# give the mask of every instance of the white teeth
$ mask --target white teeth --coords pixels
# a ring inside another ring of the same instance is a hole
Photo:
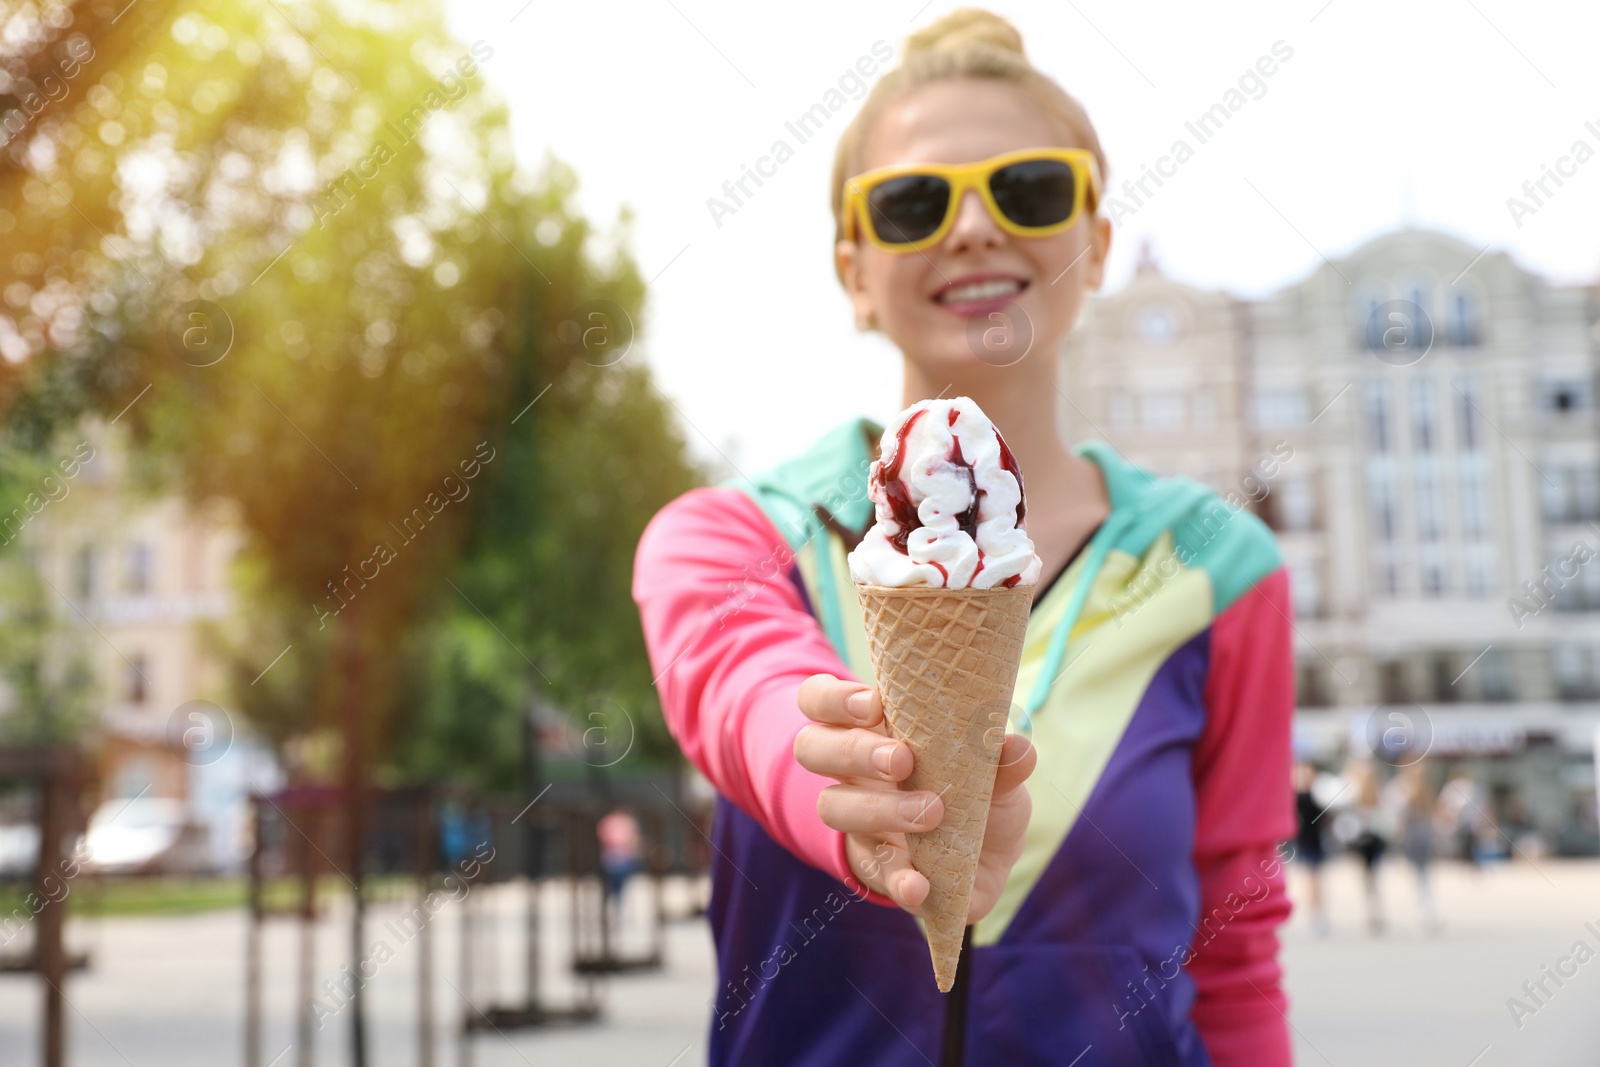
[[[1014,294],[1022,290],[1022,283],[1015,280],[994,280],[960,286],[947,290],[939,296],[939,301],[944,303],[981,301]]]

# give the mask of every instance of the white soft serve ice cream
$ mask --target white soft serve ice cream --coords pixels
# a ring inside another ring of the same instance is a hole
[[[877,520],[849,558],[852,579],[859,584],[899,587],[987,588],[1037,584],[1042,565],[1024,528],[1025,508],[1020,470],[997,430],[973,400],[959,397],[922,401],[903,411],[882,436],[879,459],[871,465],[869,485]]]

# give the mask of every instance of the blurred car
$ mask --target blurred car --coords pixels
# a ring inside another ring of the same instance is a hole
[[[84,869],[105,874],[196,873],[207,865],[207,828],[190,820],[184,802],[167,798],[141,797],[133,799],[115,799],[103,803],[90,818],[84,841]]]
[[[31,824],[0,825],[0,878],[28,876],[32,873],[38,857],[39,843],[38,826]]]

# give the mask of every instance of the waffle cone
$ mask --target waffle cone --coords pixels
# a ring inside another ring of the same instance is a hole
[[[949,992],[954,982],[1000,754],[1032,600],[1033,587],[982,589],[903,588],[857,585],[873,667],[884,705],[889,733],[909,743],[915,758],[914,772],[900,785],[903,790],[927,790],[941,795],[945,813],[939,827],[924,833],[907,835],[911,864],[930,881],[930,891],[922,909],[938,989]]]

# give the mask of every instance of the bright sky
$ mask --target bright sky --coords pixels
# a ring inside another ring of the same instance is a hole
[[[1246,296],[1272,291],[1406,221],[1508,251],[1525,267],[1567,283],[1600,278],[1600,69],[1592,54],[1600,33],[1600,5],[1554,0],[1243,0],[1227,3],[1077,1],[991,4],[1020,28],[1032,59],[1085,104],[1108,151],[1114,191],[1184,137],[1196,151],[1156,195],[1119,221],[1108,289],[1123,285],[1146,238],[1169,275]],[[604,230],[626,205],[635,215],[630,247],[652,284],[641,346],[662,388],[684,415],[695,450],[753,474],[857,413],[887,419],[899,407],[898,355],[881,337],[859,335],[831,267],[827,181],[835,140],[858,105],[852,101],[804,145],[786,129],[880,41],[899,54],[906,33],[958,5],[824,0],[782,6],[703,0],[635,0],[625,6],[528,0],[449,0],[451,26],[464,43],[483,38],[496,49],[483,71],[510,103],[519,157],[532,168],[551,152],[579,171],[581,210]],[[1220,100],[1276,44],[1291,51],[1217,135],[1202,144],[1183,127]],[[782,137],[795,151],[735,213],[715,221],[705,202]],[[1506,205],[1548,166],[1570,172],[1532,212],[1515,221]],[[1571,156],[1580,139],[1595,158]]]

